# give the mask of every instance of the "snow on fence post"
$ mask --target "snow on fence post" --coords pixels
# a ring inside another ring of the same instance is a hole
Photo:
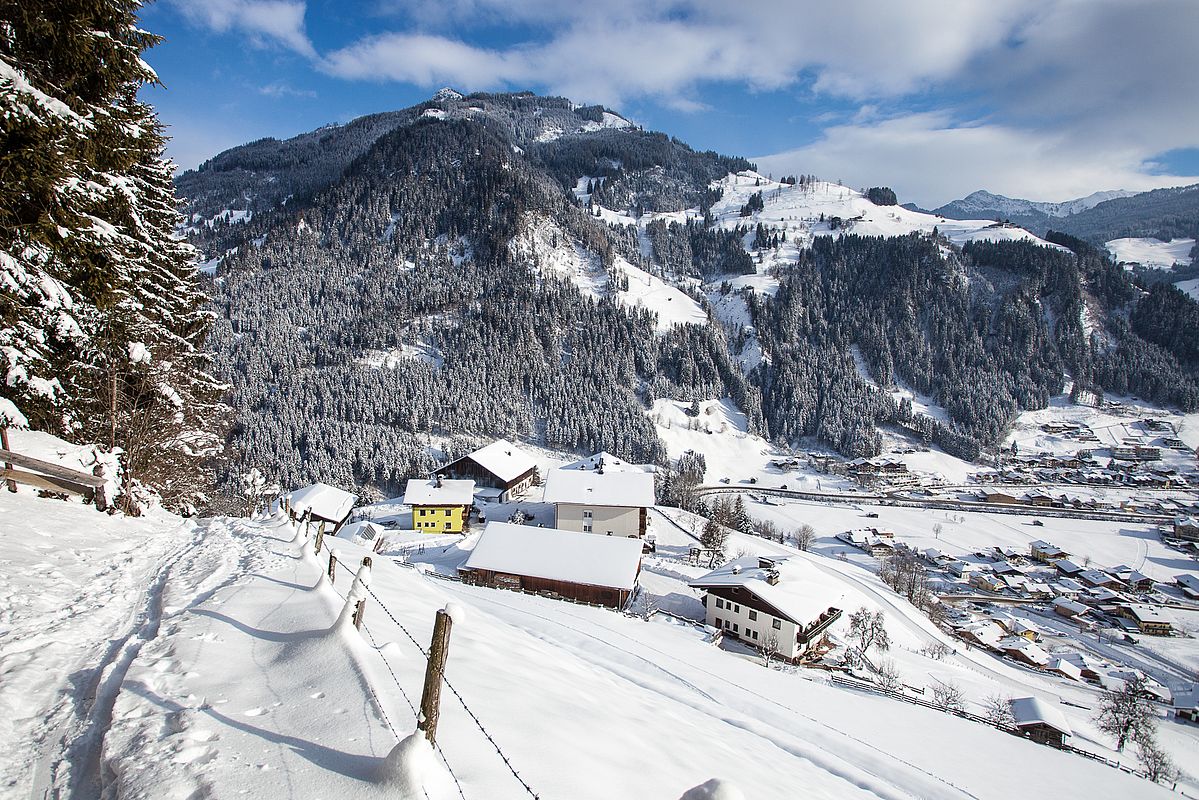
[[[334,625],[334,629],[344,629],[353,624],[356,629],[360,627],[365,607],[365,600],[370,582],[372,560],[369,556],[364,558],[350,589],[346,596],[345,603],[341,612]]]
[[[421,701],[417,730],[422,731],[430,744],[436,744],[436,733],[439,717],[441,686],[446,664],[455,608],[450,606],[437,612],[429,653]]]

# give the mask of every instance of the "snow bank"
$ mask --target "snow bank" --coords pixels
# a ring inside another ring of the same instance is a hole
[[[434,800],[453,797],[456,793],[451,776],[437,759],[434,750],[422,733],[418,732],[408,736],[395,745],[382,764],[379,773],[379,779],[398,800]]]
[[[1106,242],[1105,247],[1117,263],[1135,263],[1149,268],[1170,269],[1175,263],[1190,264],[1190,252],[1197,240],[1191,238],[1183,239],[1174,239],[1166,243],[1154,238],[1121,238]]]

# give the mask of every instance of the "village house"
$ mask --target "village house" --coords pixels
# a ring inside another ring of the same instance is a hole
[[[1199,600],[1199,577],[1188,573],[1176,575],[1174,579],[1176,583],[1183,593],[1185,595],[1190,598]]]
[[[313,523],[326,527],[326,533],[336,533],[348,519],[358,499],[358,495],[321,483],[317,483],[306,487],[292,491],[281,498],[292,520],[302,519],[307,513]]]
[[[1010,658],[1020,663],[1040,669],[1044,669],[1048,664],[1050,660],[1049,654],[1039,646],[1025,638],[1018,636],[1009,636],[999,642],[998,649]]]
[[[468,527],[470,510],[473,504],[474,480],[447,480],[439,476],[431,480],[410,479],[407,483],[403,501],[412,507],[413,529],[427,533],[461,533]]]
[[[1128,604],[1120,607],[1119,611],[1120,615],[1133,621],[1141,633],[1148,635],[1163,636],[1171,635],[1173,621],[1171,617],[1157,607],[1141,604]]]
[[[1079,573],[1083,572],[1085,568],[1068,559],[1059,559],[1052,564],[1060,574],[1070,577],[1076,577]]]
[[[577,532],[489,521],[465,563],[458,569],[462,582],[496,588],[539,593],[580,602],[593,603],[616,609],[623,608],[635,589],[640,570],[642,550],[640,541],[624,537],[599,537]]]
[[[801,557],[773,558],[747,556],[736,559],[689,583],[691,587],[703,590],[707,624],[748,644],[790,661],[796,661],[819,640],[827,629],[842,616],[841,609],[829,606],[826,599],[829,592],[839,591],[822,572]]]
[[[1004,583],[998,576],[993,573],[979,571],[970,574],[969,579],[970,586],[983,591],[996,593],[1001,591],[1004,587]]]
[[[1063,658],[1051,658],[1044,670],[1073,681],[1082,681],[1082,674],[1080,668],[1071,662]]]
[[[1114,575],[1127,590],[1138,592],[1148,592],[1153,590],[1154,580],[1126,565],[1120,565],[1109,570],[1110,574]]]
[[[1086,569],[1076,574],[1075,578],[1090,587],[1105,587],[1109,588],[1119,586],[1120,582],[1116,578],[1101,571],[1093,569]]]
[[[1040,540],[1037,540],[1030,543],[1030,554],[1032,558],[1043,563],[1051,563],[1058,560],[1067,559],[1070,555],[1060,548],[1048,542]]]
[[[1190,684],[1189,688],[1181,689],[1173,693],[1172,704],[1174,714],[1177,719],[1192,722],[1199,722],[1199,684]]]
[[[1176,517],[1173,524],[1173,534],[1175,538],[1191,541],[1199,541],[1199,519],[1187,516],[1187,517]]]
[[[1102,674],[1103,663],[1088,654],[1080,652],[1074,652],[1060,654],[1060,658],[1076,667],[1083,678],[1089,681],[1098,681]]]
[[[651,473],[639,471],[610,471],[599,468],[594,470],[580,469],[573,470],[561,469],[551,470],[546,481],[544,500],[555,505],[555,526],[561,529],[612,536],[644,538],[648,525],[648,508],[656,504],[654,477]]]
[[[499,439],[491,444],[438,468],[434,475],[449,480],[472,480],[480,497],[506,503],[535,483],[538,468],[533,458],[506,439]]]
[[[1066,737],[1072,736],[1072,731],[1063,713],[1045,701],[1035,697],[1014,698],[1010,704],[1011,711],[1015,726],[1020,733],[1035,742],[1061,748]]]
[[[985,491],[982,495],[983,502],[1001,504],[1016,504],[1021,502],[1021,499],[1007,492],[997,491]]]
[[[957,635],[964,640],[984,648],[993,649],[998,649],[999,643],[1004,637],[1005,632],[1000,626],[988,620],[972,622],[955,628]]]
[[[1087,614],[1090,610],[1087,606],[1075,601],[1063,597],[1059,597],[1052,602],[1054,612],[1075,622],[1079,622],[1083,616]]]

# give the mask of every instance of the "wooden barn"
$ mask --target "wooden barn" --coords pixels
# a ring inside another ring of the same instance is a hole
[[[632,538],[601,536],[578,532],[489,521],[467,561],[458,569],[463,582],[495,588],[534,592],[581,602],[594,603],[617,609],[624,607],[636,586],[641,564],[642,546],[640,541]]]
[[[533,484],[537,478],[537,468],[534,458],[506,439],[499,439],[491,444],[443,466],[436,470],[434,474],[441,478],[457,480],[472,480],[477,488],[477,492],[481,497],[487,494],[499,502],[507,502]]]
[[[1072,731],[1062,712],[1039,698],[1033,697],[1011,699],[1010,706],[1015,726],[1020,733],[1035,742],[1061,748],[1066,737],[1072,736]]]

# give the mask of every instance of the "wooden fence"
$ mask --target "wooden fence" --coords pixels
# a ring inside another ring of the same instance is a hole
[[[99,510],[103,510],[109,507],[113,499],[106,495],[107,482],[101,477],[65,467],[5,449],[0,449],[0,460],[3,464],[0,479],[31,486],[47,492],[73,494],[93,502]],[[26,468],[21,470],[14,467]]]

